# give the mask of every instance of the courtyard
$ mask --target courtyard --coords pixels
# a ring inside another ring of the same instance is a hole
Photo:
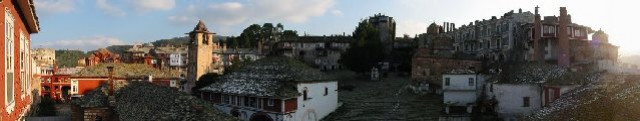
[[[391,74],[386,78],[384,78],[380,81],[373,81],[357,77],[355,73],[347,71],[339,71],[337,72],[331,72],[328,74],[337,78],[338,78],[340,88],[338,101],[343,104],[334,112],[323,119],[329,121],[364,120],[368,121],[375,120],[383,120],[387,121],[392,120],[422,120],[426,121],[437,120],[443,106],[442,101],[442,97],[438,95],[428,94],[414,94],[409,88],[409,76],[396,76],[395,74]]]

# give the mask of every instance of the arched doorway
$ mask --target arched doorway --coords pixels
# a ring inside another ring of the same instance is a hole
[[[255,115],[254,113],[252,117],[251,115],[250,121],[272,121],[274,120],[270,118],[267,114],[261,113],[255,113]]]

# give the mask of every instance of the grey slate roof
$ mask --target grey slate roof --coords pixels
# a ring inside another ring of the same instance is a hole
[[[120,120],[127,121],[129,120],[134,121],[144,120],[163,121],[236,121],[236,118],[221,112],[215,108],[213,104],[182,92],[180,92],[169,87],[156,86],[147,82],[131,82],[129,85],[122,88],[115,94],[116,98],[115,111],[118,113]]]
[[[525,63],[527,64],[510,65],[504,68],[498,75],[493,77],[488,80],[491,82],[499,83],[520,84],[540,84],[565,85],[580,85],[588,83],[596,80],[601,73],[594,69],[585,66],[581,68],[573,70],[565,66],[561,66],[549,64]]]
[[[640,120],[640,76],[605,75],[599,82],[589,84],[578,88],[565,94],[559,99],[550,104],[549,106],[535,111],[533,114],[523,117],[525,121],[529,120],[534,121],[616,121],[636,121]]]
[[[202,91],[214,92],[261,97],[284,98],[296,97],[300,95],[296,88],[296,84],[302,82],[329,81],[333,81],[333,79],[329,78],[323,73],[316,69],[310,67],[296,60],[283,57],[270,57],[255,61],[236,71],[223,76],[218,80],[210,85],[199,89]]]
[[[86,94],[82,97],[78,99],[72,101],[71,103],[79,106],[84,108],[99,107],[103,107],[108,106],[108,96],[105,94],[108,92],[104,92],[103,89],[106,90],[107,86],[106,84],[102,84],[104,85],[100,85],[100,87],[95,90],[90,92]]]

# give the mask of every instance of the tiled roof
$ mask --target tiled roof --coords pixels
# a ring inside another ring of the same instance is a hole
[[[332,80],[316,69],[310,67],[296,60],[283,57],[272,57],[261,59],[247,65],[241,69],[223,76],[216,82],[200,90],[205,91],[218,92],[242,95],[264,97],[285,98],[294,97],[300,95],[296,89],[295,84],[301,82],[326,81],[330,81]]]
[[[125,78],[134,77],[146,77],[151,75],[155,78],[179,78],[179,73],[173,70],[162,70],[156,69],[147,65],[141,64],[134,64],[114,63],[103,63],[98,65],[84,68],[72,76],[108,76],[107,66],[114,66],[114,77]]]
[[[92,91],[86,94],[82,97],[78,99],[72,101],[72,103],[81,107],[103,107],[108,106],[108,97],[103,90],[104,89],[105,89],[108,87],[104,84]]]
[[[591,83],[585,86],[576,89],[563,95],[562,98],[555,101],[548,106],[536,111],[531,115],[522,118],[525,120],[533,120],[566,121],[570,120],[601,121],[606,121],[610,120],[615,121],[636,121],[640,120],[640,80],[639,76],[606,75],[598,83]]]
[[[585,84],[589,82],[596,81],[593,79],[599,79],[596,77],[602,73],[597,71],[593,69],[586,67],[578,69],[576,68],[569,68],[565,66],[561,66],[549,64],[525,63],[527,64],[508,65],[501,69],[497,75],[489,79],[490,82],[501,83],[528,84],[542,83],[547,84],[570,85],[578,85]]]
[[[147,82],[133,82],[117,91],[115,95],[116,97],[115,110],[121,120],[129,120],[133,121],[144,120],[179,121],[191,120],[198,121],[236,121],[237,119],[221,112],[215,108],[213,104],[182,92],[180,92],[169,87],[163,87],[154,85]]]

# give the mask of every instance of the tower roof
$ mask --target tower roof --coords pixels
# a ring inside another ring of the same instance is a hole
[[[199,32],[212,33],[208,31],[208,29],[205,24],[203,20],[199,20],[198,24],[195,26],[193,31],[191,32]]]

